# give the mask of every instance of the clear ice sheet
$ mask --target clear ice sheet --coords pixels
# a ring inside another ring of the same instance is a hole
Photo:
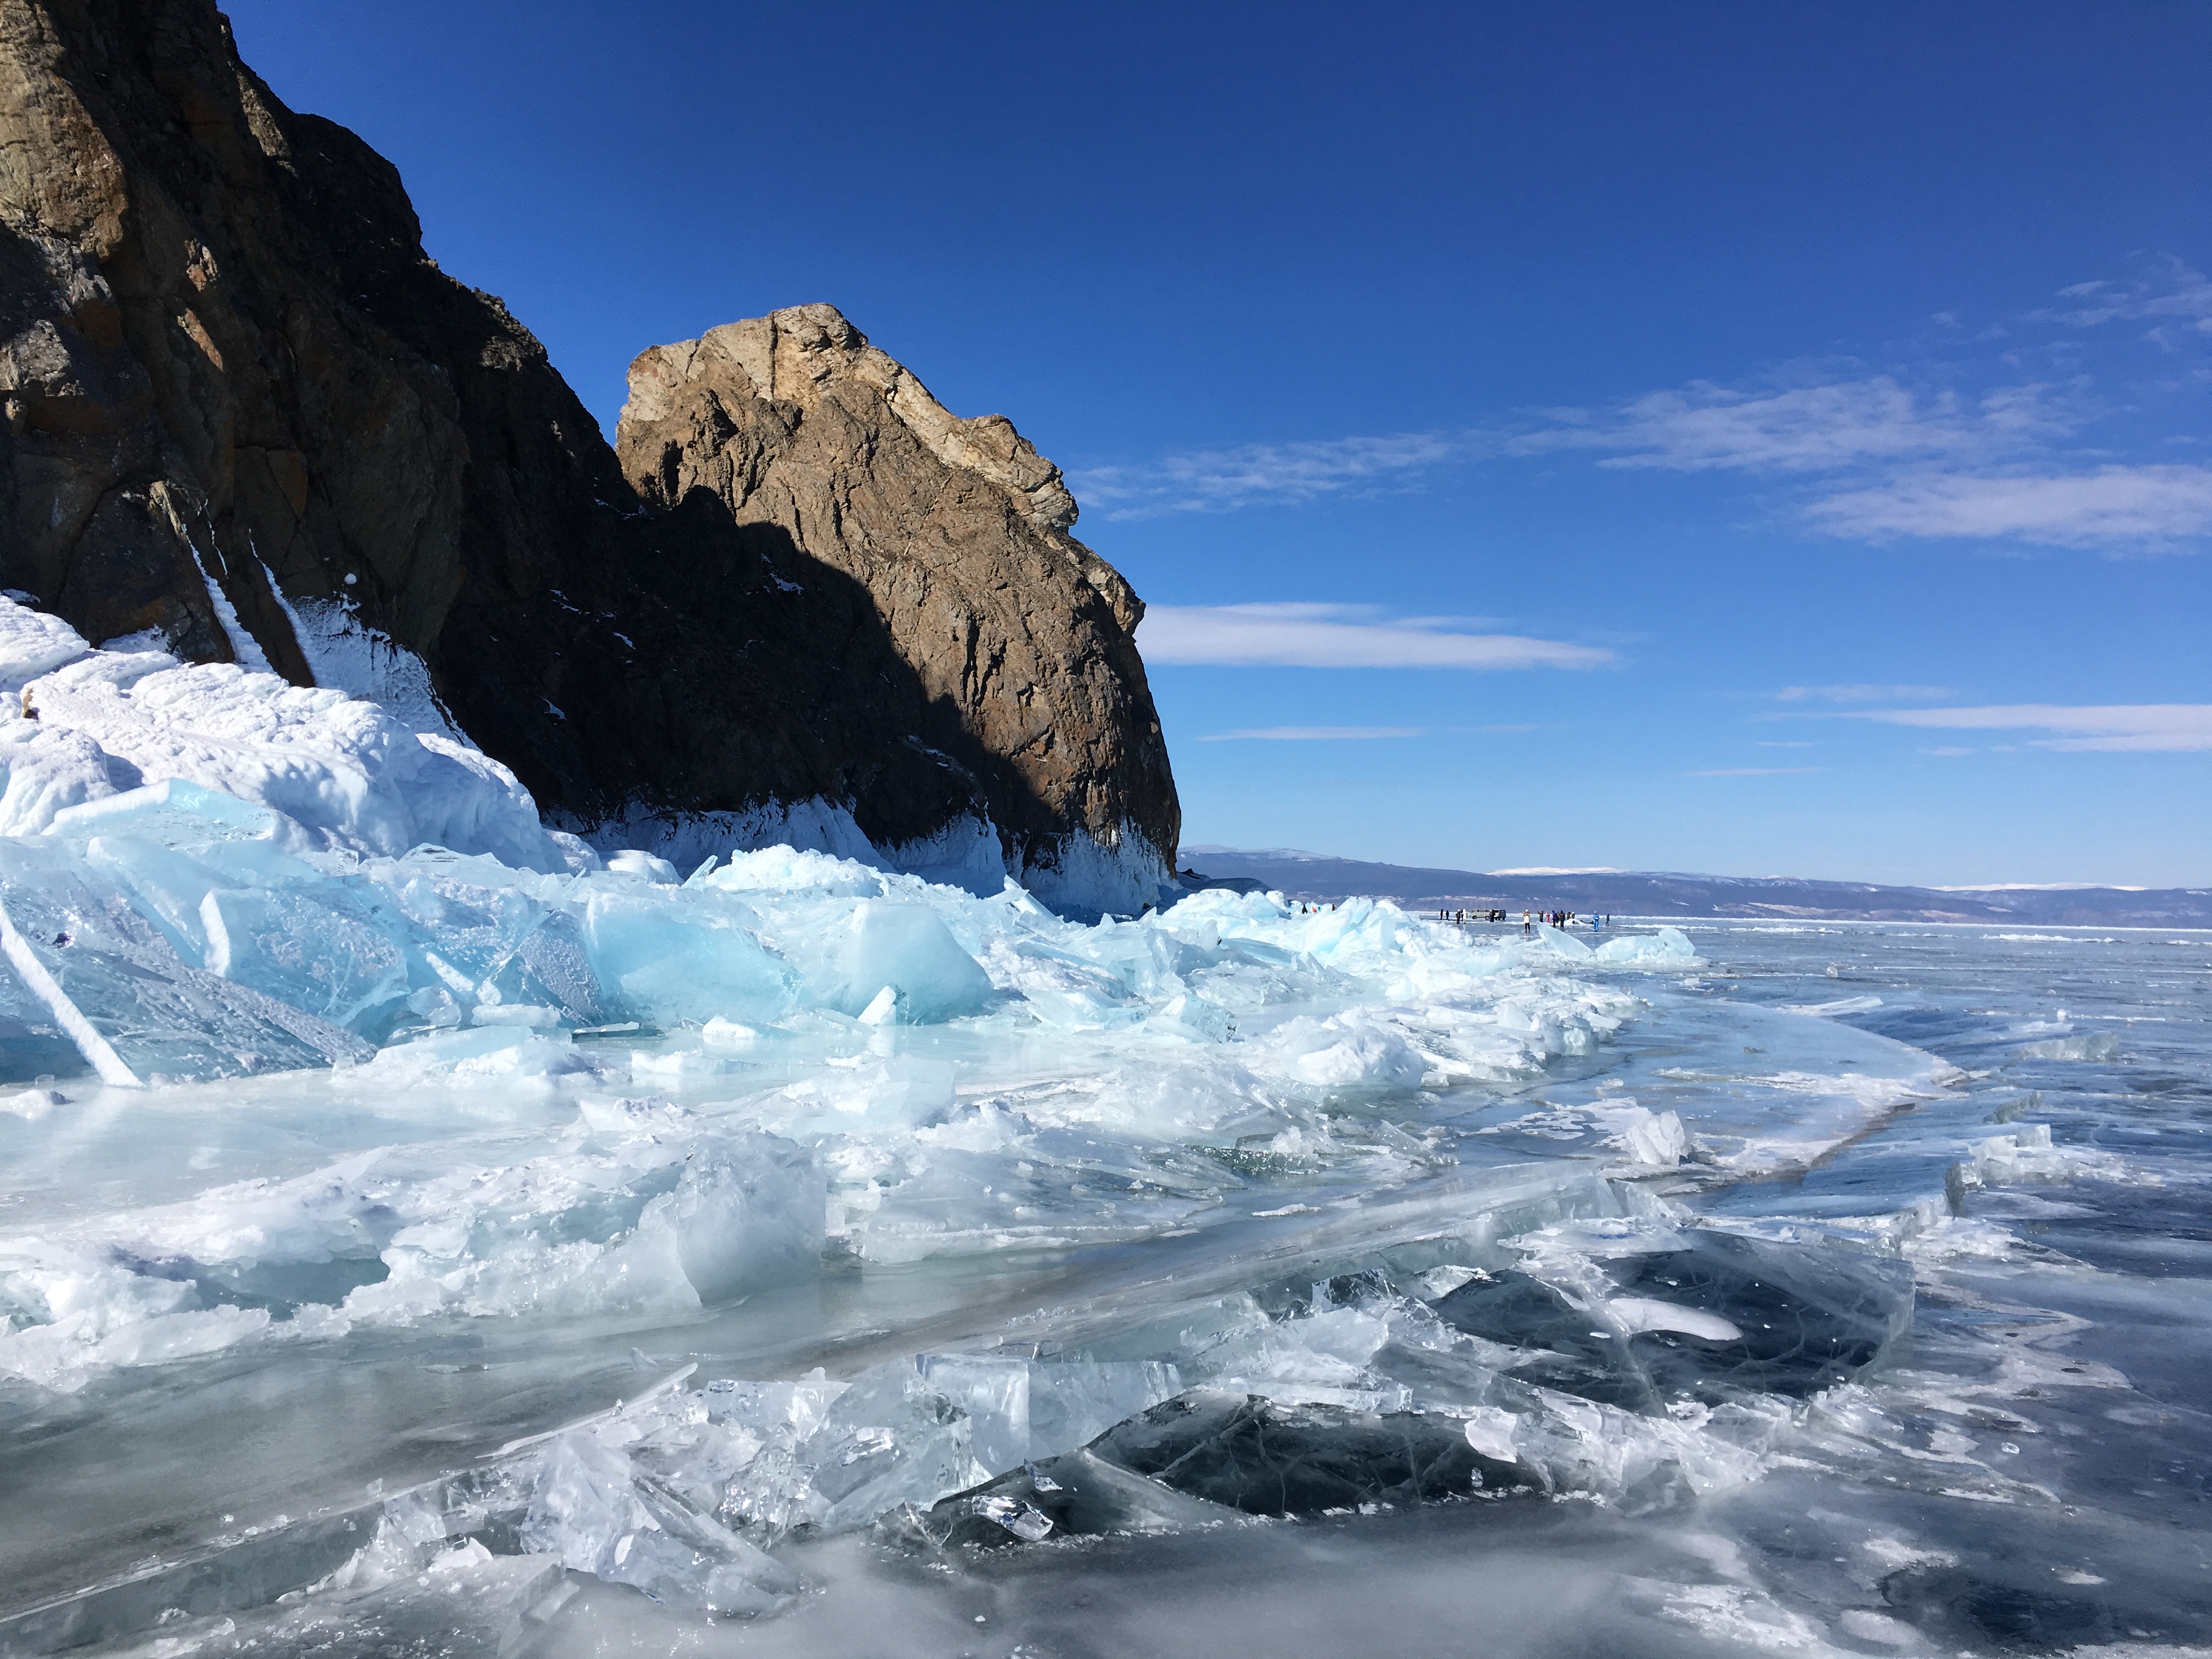
[[[395,857],[301,842],[247,804],[174,789],[1,846],[0,903],[45,975],[2,984],[0,1158],[0,1432],[10,1437],[0,1654],[87,1641],[113,1652],[389,1651],[446,1615],[453,1651],[1219,1651],[1342,1652],[1348,1601],[1394,1598],[1366,1651],[1452,1651],[1468,1597],[1488,1598],[1501,1653],[1580,1638],[1619,1650],[1909,1652],[2203,1639],[2209,1628],[2166,1446],[2202,1435],[2186,1352],[2207,1346],[2191,1109],[2206,1088],[2207,941],[1904,928],[1677,927],[1601,938],[1439,927],[1363,900],[1329,911],[1215,891],[1133,922],[1064,923],[1015,889],[988,897],[780,848],[686,877],[644,857],[550,873],[430,847]],[[58,995],[148,1087],[55,1071]],[[1248,1627],[1189,1598],[1234,1583],[1266,1607]]]

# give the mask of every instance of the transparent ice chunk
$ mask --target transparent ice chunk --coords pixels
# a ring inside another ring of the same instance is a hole
[[[864,1371],[829,1407],[823,1422],[799,1448],[798,1462],[810,1473],[811,1488],[820,1501],[819,1524],[832,1531],[862,1526],[905,1503],[922,1507],[988,1479],[991,1474],[972,1453],[972,1423],[966,1411],[925,1377],[913,1360],[901,1359]]]
[[[1031,1368],[1026,1360],[985,1355],[925,1354],[915,1364],[924,1380],[967,1415],[969,1455],[990,1474],[998,1474],[1036,1456],[1031,1429]]]
[[[890,992],[899,1023],[932,1024],[980,1011],[993,989],[989,977],[935,915],[923,905],[865,899],[855,905],[842,933],[829,941],[817,995],[823,1005],[856,1017],[863,1015],[885,991]]]
[[[783,1606],[797,1585],[790,1571],[750,1542],[693,1509],[664,1486],[639,1478],[627,1453],[582,1431],[562,1436],[548,1446],[520,1538],[525,1549],[556,1557],[570,1569],[643,1589],[661,1601],[726,1614],[761,1613]]]
[[[787,1139],[754,1132],[738,1132],[708,1142],[687,1158],[675,1188],[645,1205],[632,1247],[641,1251],[666,1246],[702,1303],[714,1303],[749,1289],[801,1275],[818,1267],[823,1242],[826,1184],[811,1152]]]
[[[718,1017],[758,1025],[774,1021],[792,1002],[793,978],[789,969],[749,932],[708,908],[657,892],[593,890],[581,933],[599,981],[615,991],[629,1007],[664,1025],[705,1023]]]
[[[1103,1361],[1074,1358],[1031,1363],[1029,1458],[1043,1460],[1085,1445],[1110,1426],[1180,1393],[1183,1385],[1176,1364],[1159,1361]]]

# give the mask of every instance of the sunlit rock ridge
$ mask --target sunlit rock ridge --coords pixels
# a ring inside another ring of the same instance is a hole
[[[225,665],[375,700],[404,726],[477,749],[510,769],[549,823],[610,848],[638,844],[672,856],[783,841],[994,887],[1009,872],[1068,908],[1134,910],[1156,895],[1180,830],[1174,783],[1133,633],[1142,607],[1119,575],[1067,533],[1076,507],[1054,469],[1001,418],[957,419],[829,306],[805,306],[644,354],[614,447],[503,303],[439,271],[394,168],[341,126],[289,110],[239,60],[227,23],[206,0],[0,0],[0,580],[97,645]]]

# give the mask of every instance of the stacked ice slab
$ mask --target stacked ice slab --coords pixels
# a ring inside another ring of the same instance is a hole
[[[421,970],[376,894],[349,878],[364,859],[404,854],[426,841],[453,845],[533,870],[562,869],[574,853],[540,829],[531,799],[505,769],[446,734],[411,732],[375,705],[230,665],[185,665],[158,650],[95,651],[58,619],[0,598],[0,1064],[12,1079],[92,1068],[108,1083],[216,1077],[356,1059],[392,1030]]]

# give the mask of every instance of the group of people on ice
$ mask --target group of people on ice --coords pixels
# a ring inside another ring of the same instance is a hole
[[[1564,928],[1581,921],[1595,930],[1605,926],[1607,919],[1601,915],[1585,918],[1571,910],[1544,910],[1540,913],[1523,908],[1522,925],[1524,937],[1532,934],[1535,924]],[[1459,925],[1504,922],[1508,914],[1504,908],[1480,909],[1439,909],[1439,920]]]

